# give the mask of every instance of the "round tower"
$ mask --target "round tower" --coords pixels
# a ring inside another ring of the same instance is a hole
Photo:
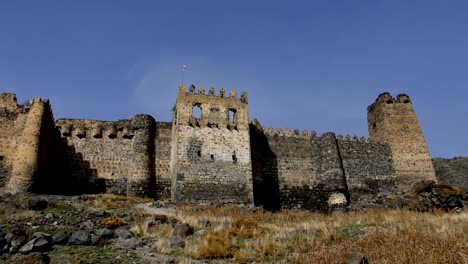
[[[395,100],[389,93],[381,93],[373,104],[368,107],[368,127],[370,139],[373,141],[389,144],[392,151],[392,153],[399,191],[407,191],[417,182],[423,180],[436,180],[435,172],[423,133],[420,126],[410,98],[405,94],[398,94]]]

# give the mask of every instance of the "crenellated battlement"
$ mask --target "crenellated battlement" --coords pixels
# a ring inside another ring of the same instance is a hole
[[[365,136],[358,137],[360,136],[355,135],[351,136],[350,134],[342,135],[343,134],[338,134],[337,136],[337,140],[346,141],[350,141],[364,143],[371,143],[371,142],[370,138],[366,138]]]
[[[230,96],[226,97],[226,92],[224,88],[221,88],[218,93],[218,95],[216,95],[216,91],[214,87],[209,88],[208,93],[207,95],[205,92],[205,87],[203,86],[199,86],[198,89],[193,84],[189,86],[188,90],[186,90],[186,86],[182,83],[179,87],[179,92],[182,92],[186,94],[186,95],[205,96],[223,98],[227,98],[239,100],[241,102],[246,104],[248,103],[247,94],[245,91],[242,91],[241,96],[238,98],[236,90],[230,90],[229,95]]]
[[[72,119],[58,119],[55,125],[60,132],[61,136],[67,138],[71,137],[75,137],[79,139],[102,139],[100,138],[116,139],[120,138],[125,139],[131,139],[135,136],[134,131],[140,129],[131,126],[131,120],[111,121],[98,121],[94,120]]]
[[[390,93],[386,92],[379,94],[374,103],[372,104],[368,107],[368,111],[372,111],[376,108],[380,106],[383,106],[397,104],[407,104],[411,105],[412,103],[410,97],[406,94],[398,94],[395,99]]]
[[[178,125],[186,125],[195,128],[209,128],[226,129],[234,131],[248,130],[248,110],[247,95],[244,91],[238,99],[236,90],[231,90],[228,97],[225,97],[225,92],[224,88],[220,88],[219,95],[215,95],[215,89],[210,87],[208,94],[205,94],[205,88],[202,86],[198,87],[198,92],[193,84],[187,91],[184,85],[180,85],[175,109],[174,122]]]

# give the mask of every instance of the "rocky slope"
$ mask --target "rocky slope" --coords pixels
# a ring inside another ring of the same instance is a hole
[[[437,158],[433,159],[434,166],[436,171],[436,175],[440,183],[449,185],[457,187],[468,193],[468,157],[456,157],[449,159],[441,158]]]

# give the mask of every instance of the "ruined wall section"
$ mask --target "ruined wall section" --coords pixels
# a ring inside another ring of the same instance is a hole
[[[172,122],[156,122],[155,143],[155,163],[156,185],[156,198],[159,200],[167,200],[171,198],[171,159],[172,131]]]
[[[244,92],[239,100],[235,91],[231,91],[230,96],[225,96],[223,88],[217,96],[212,87],[206,95],[203,87],[199,88],[196,94],[194,85],[190,87],[188,93],[182,85],[178,93],[173,124],[173,143],[172,197],[174,201],[181,202],[235,203],[253,203],[253,198],[248,113],[247,97]],[[201,117],[194,116],[193,109],[199,107],[201,111]]]
[[[27,114],[30,108],[30,104],[24,105],[17,105],[16,95],[12,93],[4,93],[0,95],[0,157],[1,167],[0,176],[3,180],[1,181],[6,181],[9,176],[15,155],[17,146],[23,132]]]
[[[399,191],[407,191],[416,182],[423,180],[436,180],[435,172],[423,133],[421,129],[410,99],[406,94],[399,94],[395,100],[389,93],[384,93],[379,95],[375,102],[368,107],[368,122],[369,134],[372,141],[390,144]]]
[[[22,126],[22,131],[16,139],[16,148],[14,152],[9,153],[11,161],[11,173],[6,187],[6,191],[14,193],[19,192],[24,192],[39,191],[45,185],[53,171],[53,160],[55,152],[54,143],[54,138],[56,135],[54,125],[54,119],[51,107],[48,100],[37,97],[26,106],[23,107],[24,112],[18,113],[14,130]],[[13,104],[10,99],[10,105],[4,108],[6,111],[13,110]],[[22,116],[24,114],[25,121],[23,126]]]
[[[314,131],[309,137],[307,130],[300,133],[297,129],[293,132],[289,129],[279,129],[275,132],[271,127],[266,132],[266,136],[270,150],[273,154],[268,156],[274,159],[269,161],[263,172],[266,179],[270,177],[277,177],[280,208],[302,208],[326,212],[346,209],[348,193],[335,136],[333,133],[326,133],[318,137]]]
[[[84,120],[78,119],[59,119],[56,123],[57,128],[61,131],[61,139],[60,152],[63,153],[62,170],[65,175],[71,175],[71,181],[77,192],[81,191],[90,192],[106,192],[123,195],[127,193],[127,178],[129,174],[133,158],[132,142],[134,134],[131,128],[131,120],[125,120],[113,122],[107,121]]]
[[[389,145],[370,141],[363,137],[359,138],[356,136],[344,136],[338,135],[338,143],[340,155],[342,162],[350,197],[349,206],[351,210],[358,210],[375,207],[379,199],[384,195],[396,192],[396,178],[394,170],[391,150]]]

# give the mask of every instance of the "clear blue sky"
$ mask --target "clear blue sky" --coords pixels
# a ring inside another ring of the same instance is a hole
[[[170,121],[178,85],[181,81],[181,65],[187,64],[185,83],[227,89],[246,90],[249,95],[250,119],[257,118],[266,127],[316,130],[318,134],[329,131],[367,137],[366,109],[381,92],[406,93],[411,97],[433,157],[468,156],[468,1],[380,1],[376,0],[334,1],[143,1],[91,0],[23,1],[0,1],[0,92],[16,92],[20,104],[36,96],[50,98],[56,118],[81,118],[107,120],[126,119],[137,113],[147,113],[162,121]]]

